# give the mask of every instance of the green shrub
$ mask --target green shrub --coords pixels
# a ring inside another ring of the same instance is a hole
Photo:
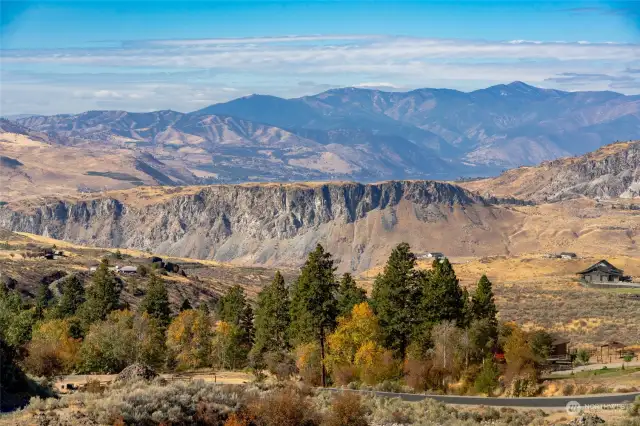
[[[474,382],[474,387],[476,391],[480,393],[484,393],[491,397],[492,391],[498,386],[498,382],[499,372],[497,367],[492,360],[488,359],[484,363],[479,373]]]
[[[576,360],[578,363],[583,365],[588,363],[590,359],[590,355],[588,351],[584,349],[580,349],[577,353],[576,356]]]

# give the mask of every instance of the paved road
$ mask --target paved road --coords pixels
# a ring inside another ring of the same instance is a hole
[[[532,397],[510,398],[495,398],[468,396],[412,394],[375,391],[347,390],[345,391],[357,392],[365,394],[374,394],[381,397],[399,398],[405,401],[411,402],[415,402],[430,398],[448,404],[505,407],[548,408],[565,408],[569,402],[576,401],[582,406],[589,405],[623,404],[633,402],[636,397],[640,396],[640,392],[621,394],[606,394],[583,396],[555,397]],[[336,392],[344,389],[328,388],[327,390]]]

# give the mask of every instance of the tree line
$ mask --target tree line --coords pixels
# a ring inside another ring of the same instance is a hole
[[[41,286],[33,306],[24,305],[17,292],[0,289],[0,338],[20,353],[23,366],[35,375],[50,375],[72,372],[117,372],[133,362],[142,362],[163,370],[185,370],[206,367],[236,369],[250,367],[259,378],[268,372],[279,378],[288,378],[297,374],[312,385],[402,383],[417,389],[446,389],[462,379],[482,392],[489,392],[500,384],[497,378],[504,376],[514,383],[514,394],[526,394],[535,383],[538,366],[547,355],[551,342],[548,333],[527,334],[513,324],[499,323],[492,284],[485,275],[480,278],[472,295],[461,285],[448,259],[434,261],[430,270],[420,270],[408,244],[402,243],[392,250],[383,271],[375,279],[370,298],[349,273],[337,276],[334,258],[319,244],[308,256],[297,278],[287,285],[281,272],[276,272],[272,282],[259,293],[255,303],[251,303],[240,286],[231,287],[217,302],[211,312],[206,302],[194,309],[186,299],[176,315],[172,315],[166,285],[160,276],[150,272],[145,296],[135,313],[121,304],[119,284],[105,260],[99,265],[86,289],[75,275],[65,279],[60,298],[52,298],[47,286]],[[496,364],[496,355],[504,353],[505,365]]]

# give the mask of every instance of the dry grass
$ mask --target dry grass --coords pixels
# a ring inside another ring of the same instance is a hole
[[[585,288],[579,285],[575,273],[604,258],[636,277],[640,277],[640,258],[625,256],[595,256],[573,260],[547,259],[538,254],[526,256],[499,256],[473,259],[465,258],[453,258],[454,268],[462,284],[472,292],[481,275],[486,274],[493,284],[501,320],[514,321],[528,329],[544,328],[571,339],[573,345],[587,346],[595,345],[608,340],[619,340],[629,345],[640,344],[640,335],[638,331],[638,313],[640,309],[640,302],[621,297],[620,293],[640,293],[638,290],[605,290]],[[376,274],[382,271],[381,267],[363,273],[360,282],[367,289],[371,288]],[[422,260],[417,263],[420,268],[429,269],[431,261]]]

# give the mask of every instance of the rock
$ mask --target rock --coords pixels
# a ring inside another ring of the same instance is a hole
[[[127,367],[120,372],[117,376],[115,380],[117,382],[124,382],[141,379],[146,380],[151,380],[157,376],[156,372],[148,366],[140,363],[136,363]]]
[[[139,203],[135,194],[128,200],[105,198],[77,201],[64,201],[43,205],[27,212],[8,209],[0,209],[0,227],[20,231],[47,235],[54,238],[105,247],[127,247],[179,256],[228,262],[238,259],[247,264],[281,265],[288,266],[300,264],[306,255],[320,242],[328,250],[342,258],[351,259],[341,270],[363,270],[387,256],[392,247],[402,240],[389,238],[397,234],[418,250],[426,250],[423,235],[442,231],[440,226],[451,223],[461,235],[449,235],[449,241],[465,241],[466,245],[475,244],[483,251],[495,223],[503,220],[487,200],[456,185],[433,181],[390,181],[372,184],[346,183],[213,185],[194,191],[177,189],[168,197],[152,202]],[[458,254],[448,246],[442,246],[443,250],[454,255]],[[424,227],[422,236],[417,227]],[[172,272],[180,272],[171,265]]]

